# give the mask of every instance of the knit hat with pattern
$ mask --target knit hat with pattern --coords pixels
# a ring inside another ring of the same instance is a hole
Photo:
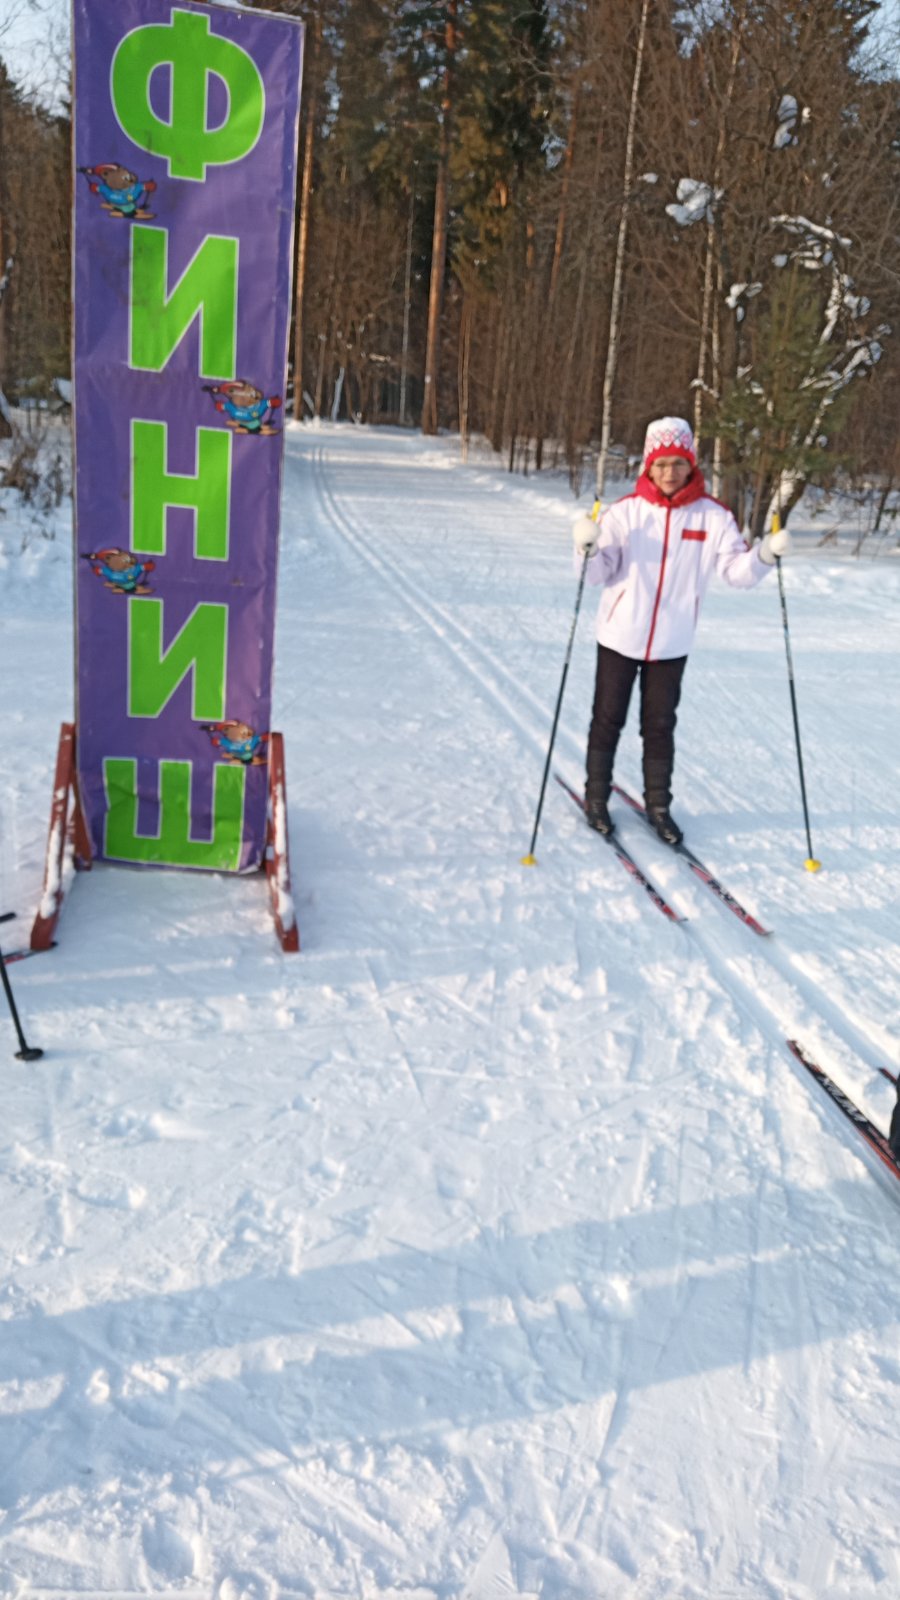
[[[679,456],[688,461],[692,468],[697,465],[693,432],[688,422],[680,417],[663,417],[650,423],[646,432],[643,455],[643,468],[645,472],[660,457]]]

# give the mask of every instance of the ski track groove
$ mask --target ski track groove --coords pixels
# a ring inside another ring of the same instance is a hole
[[[884,1060],[877,1056],[862,1028],[831,1002],[822,985],[797,969],[803,957],[776,947],[777,930],[753,954],[754,960],[768,965],[794,993],[794,1003],[786,1009],[763,1002],[746,979],[736,971],[734,957],[719,955],[715,941],[695,912],[708,892],[696,883],[691,917],[680,925],[724,993],[732,998],[808,1091],[816,1091],[801,1065],[794,1061],[784,1042],[788,1036],[811,1034],[832,1076],[841,1083],[840,1064],[827,1050],[815,1025],[824,1022],[849,1051],[876,1075]],[[320,445],[312,455],[314,484],[327,521],[337,523],[343,537],[383,583],[424,623],[450,656],[477,684],[536,753],[546,759],[546,744],[517,708],[515,701],[526,700],[536,716],[546,717],[546,709],[528,688],[514,679],[504,664],[473,639],[470,633],[431,599],[382,551],[375,553],[327,480],[327,445]],[[680,864],[670,859],[673,870],[671,885],[662,880],[666,896],[683,899],[687,891]],[[815,1092],[810,1096],[827,1124],[836,1128],[843,1118],[836,1106],[829,1117],[825,1095]],[[560,721],[556,744],[564,743],[570,751],[579,750],[578,742]],[[729,925],[735,918],[721,905],[720,916]],[[754,935],[738,927],[732,931],[741,934],[741,943]],[[859,1100],[860,1090],[854,1086],[846,1091]],[[852,1149],[863,1142],[845,1137]],[[495,687],[498,680],[506,684],[508,693]],[[635,856],[644,871],[640,853]],[[804,1018],[804,1008],[814,1016]],[[633,848],[628,830],[628,849]]]
[[[497,689],[495,679],[503,677],[517,698],[526,697],[538,715],[544,715],[545,709],[527,687],[519,685],[496,659],[472,638],[471,634],[434,602],[387,557],[372,550],[358,527],[342,508],[336,493],[327,482],[324,470],[326,446],[320,446],[314,457],[314,481],[325,511],[343,528],[343,537],[368,564],[372,570],[409,608],[430,630],[453,658],[477,683],[486,696],[497,705],[519,733],[539,753],[543,752],[540,737],[518,711],[515,702]]]

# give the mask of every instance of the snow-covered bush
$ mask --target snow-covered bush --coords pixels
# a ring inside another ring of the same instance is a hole
[[[33,538],[54,539],[70,518],[71,476],[71,436],[67,420],[44,413],[37,418],[29,413],[27,422],[19,410],[12,408],[13,436],[0,442],[0,533],[6,546],[27,548]]]

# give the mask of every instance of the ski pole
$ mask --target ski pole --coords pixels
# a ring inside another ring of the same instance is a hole
[[[16,1058],[28,1062],[34,1061],[41,1058],[44,1053],[41,1048],[28,1046],[22,1028],[2,952],[0,949],[0,975],[20,1048],[16,1053]],[[15,914],[10,912],[0,916],[0,922],[11,920]]]
[[[777,572],[787,663],[790,695],[798,765],[800,787],[808,851],[805,867],[809,872],[818,872],[822,863],[814,857],[812,844],[804,774],[796,694],[781,557],[775,556],[775,563]],[[780,515],[776,512],[772,515],[772,534],[779,532],[781,527]]]
[[[529,850],[521,860],[523,866],[537,865],[534,850],[538,832],[562,702],[568,673],[578,619],[585,583],[587,565],[590,555],[588,550],[583,558],[575,604],[549,742]],[[600,505],[599,499],[594,506],[592,514],[596,522],[599,513]]]

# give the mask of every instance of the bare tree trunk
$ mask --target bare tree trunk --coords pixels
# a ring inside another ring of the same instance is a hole
[[[6,255],[6,236],[3,225],[3,213],[0,209],[0,438],[10,438],[13,433],[13,427],[4,392],[4,385],[7,380],[7,320],[10,282],[14,267],[14,258]]]
[[[721,308],[724,291],[723,275],[721,262],[717,261],[715,270],[716,284],[715,300],[712,308],[711,329],[712,383],[715,394],[721,396],[722,382],[721,339]],[[717,499],[722,497],[723,475],[723,453],[721,437],[717,430],[714,441],[712,479],[712,494]]]
[[[889,474],[879,496],[876,515],[873,525],[872,532],[876,534],[880,531],[881,525],[888,501],[893,491],[894,485],[893,474]]]
[[[440,328],[447,243],[449,192],[450,127],[453,97],[453,70],[457,39],[457,20],[458,0],[448,0],[445,30],[445,43],[447,58],[444,77],[435,201],[424,381],[424,396],[421,427],[424,434],[433,435],[438,431],[438,388],[440,373]]]
[[[711,220],[707,224],[701,323],[697,373],[695,382],[693,426],[696,446],[702,437],[703,417],[703,400],[706,387],[706,366],[711,306],[715,244],[715,224]]]
[[[575,437],[571,422],[570,396],[573,388],[575,357],[578,346],[584,335],[583,318],[588,279],[593,260],[593,251],[597,220],[596,197],[590,212],[582,250],[581,270],[578,281],[568,343],[562,369],[559,391],[560,398],[557,429],[558,434],[565,437],[566,458],[571,474],[575,471],[574,453]],[[598,193],[603,147],[602,130],[597,130],[592,190],[594,198]],[[579,458],[577,472],[580,480],[582,465]]]
[[[502,448],[503,438],[503,431],[501,405],[501,392],[503,388],[509,340],[509,328],[506,316],[501,311],[501,329],[496,339],[491,399],[491,410],[488,431],[492,447],[497,453]]]
[[[399,418],[401,426],[406,426],[406,420],[410,313],[411,309],[411,286],[412,246],[416,193],[416,173],[417,163],[413,163],[413,179],[410,185],[410,200],[408,218],[405,263],[403,328],[402,333]]]
[[[623,196],[620,211],[610,310],[610,322],[603,390],[600,446],[597,463],[596,478],[598,497],[602,497],[611,434],[612,400],[618,357],[624,265],[633,177],[634,143],[650,0],[643,0],[630,101],[623,180]]]
[[[721,263],[713,270],[718,251],[717,221],[713,214],[707,222],[703,301],[694,412],[694,434],[698,444],[702,436],[704,400],[707,388],[706,379],[707,341],[711,338],[713,342],[712,362],[713,372],[712,390],[717,401],[721,401],[721,371],[718,302],[713,312],[711,305],[713,282],[715,276],[717,303],[722,294]],[[720,108],[712,179],[713,205],[722,182],[722,174],[728,134],[727,117],[733,100],[743,37],[746,26],[748,5],[744,0],[732,37],[729,70],[724,103]],[[722,446],[717,435],[714,445],[713,493],[719,495],[722,476]]]
[[[0,159],[0,393],[8,377],[7,367],[8,351],[8,323],[11,283],[14,266],[14,247],[11,229],[8,222],[8,207],[5,163]],[[5,149],[5,83],[0,83],[0,152]],[[7,418],[0,411],[0,436],[7,437],[12,432]]]
[[[468,460],[469,432],[469,399],[471,343],[474,318],[474,310],[470,301],[467,297],[463,305],[461,317],[458,375],[459,428],[463,463]]]
[[[509,442],[508,459],[508,471],[513,473],[519,420],[519,372],[520,328],[514,320],[509,320],[508,325],[507,356],[506,368],[503,375],[504,385],[504,401],[501,428],[501,442],[505,440]],[[512,306],[515,302],[511,294],[507,300]]]
[[[525,329],[534,330],[522,347],[518,378],[520,434],[523,438],[523,474],[527,476],[531,443],[542,431],[542,406],[540,400],[541,335],[537,330],[542,327],[540,286],[536,269],[537,257],[536,231],[533,217],[526,212],[524,234],[524,291],[522,297]]]
[[[544,439],[547,427],[549,386],[546,381],[547,359],[554,347],[555,313],[568,217],[569,196],[578,129],[578,119],[582,87],[580,81],[575,90],[572,113],[562,167],[561,191],[557,217],[541,344],[538,378],[544,380],[537,413],[535,459],[536,470],[540,471],[543,464]]]
[[[314,399],[314,413],[315,417],[321,417],[323,408],[326,373],[326,365],[330,353],[333,322],[331,308],[332,301],[330,300],[325,329],[320,331],[318,339],[319,345],[316,385]]]
[[[552,318],[558,289],[559,277],[563,255],[568,214],[568,204],[578,129],[578,121],[582,88],[580,82],[575,92],[566,148],[562,165],[561,189],[547,299],[547,313],[548,321]]]

